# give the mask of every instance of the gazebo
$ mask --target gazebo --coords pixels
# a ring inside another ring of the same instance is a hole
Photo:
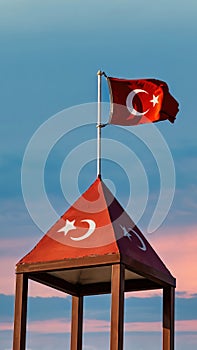
[[[13,350],[25,350],[28,288],[28,279],[32,280],[72,295],[71,343],[70,350],[82,350],[83,322],[83,300],[85,296],[111,293],[111,317],[110,350],[123,350],[124,312],[124,292],[163,289],[163,350],[174,350],[174,295],[176,281],[144,236],[100,178],[99,176],[88,189],[61,217],[30,252],[19,261],[16,266],[16,284]]]

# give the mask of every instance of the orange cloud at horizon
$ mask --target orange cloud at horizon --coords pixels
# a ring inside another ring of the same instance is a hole
[[[15,293],[15,266],[16,262],[15,257],[0,257],[0,266],[1,266],[5,267],[1,269],[0,280],[0,287],[1,285],[0,292],[1,294],[10,295],[14,295]],[[30,281],[29,282],[28,295],[32,297],[64,297],[68,295],[64,293],[36,282]]]
[[[177,284],[176,291],[179,292],[185,293],[184,297],[188,296],[189,298],[193,294],[197,293],[197,253],[197,226],[189,226],[191,227],[171,228],[168,230],[163,230],[159,232],[148,236],[150,242],[171,273],[176,279]]]
[[[176,292],[183,292],[182,297],[189,297],[193,294],[197,293],[197,278],[196,280],[197,272],[197,227],[193,226],[187,227],[163,229],[155,233],[147,235],[148,240],[160,257],[177,280],[177,285]],[[19,246],[18,240],[1,240],[1,249],[5,251],[4,255],[0,257],[0,266],[2,266],[0,278],[0,282],[1,288],[0,293],[8,295],[13,295],[15,292],[15,265],[19,258],[14,248]],[[45,286],[35,283],[30,282],[29,296],[51,297],[54,296],[63,296],[60,292]],[[134,293],[127,293],[125,297],[136,296],[147,297],[161,294],[155,291],[151,292],[149,291],[144,294]],[[24,250],[28,243],[28,241],[23,240],[21,243],[21,249]],[[9,246],[13,249],[8,250]]]
[[[70,333],[71,327],[71,321],[64,319],[52,319],[54,320],[35,321],[29,322],[26,329],[30,332],[34,332],[44,334]],[[125,332],[162,332],[162,322],[126,322],[124,325]],[[103,320],[96,320],[84,319],[84,333],[100,333],[104,332],[105,333],[110,331],[110,322]],[[179,320],[175,322],[175,332],[197,332],[197,319],[195,320]],[[9,322],[5,323],[0,323],[0,331],[4,331],[13,330],[13,323]]]

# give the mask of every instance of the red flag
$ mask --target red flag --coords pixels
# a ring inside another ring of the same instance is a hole
[[[110,90],[111,104],[111,115],[109,123],[127,126],[160,121],[168,119],[173,124],[178,112],[178,103],[170,93],[167,85],[165,82],[154,79],[142,79],[134,80],[120,79],[108,77],[108,81]]]

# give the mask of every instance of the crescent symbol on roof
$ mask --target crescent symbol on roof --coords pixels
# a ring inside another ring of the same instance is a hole
[[[82,236],[78,237],[69,237],[73,240],[76,241],[80,241],[85,239],[91,236],[94,231],[95,231],[96,225],[94,221],[89,219],[83,219],[85,220],[81,220],[81,222],[87,222],[89,225],[88,231]]]
[[[131,231],[134,235],[135,233],[136,238],[137,237],[141,244],[141,246],[138,246],[140,250],[141,249],[142,251],[146,251],[147,249],[147,248],[143,240],[137,232],[136,232],[131,228],[128,229]]]

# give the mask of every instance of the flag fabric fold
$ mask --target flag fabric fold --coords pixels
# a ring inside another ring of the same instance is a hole
[[[109,124],[123,125],[127,126],[156,122],[164,120],[168,120],[173,124],[179,109],[178,104],[174,97],[170,94],[168,86],[165,82],[154,79],[141,79],[131,80],[108,77],[107,79],[109,85],[111,104],[111,108]]]

